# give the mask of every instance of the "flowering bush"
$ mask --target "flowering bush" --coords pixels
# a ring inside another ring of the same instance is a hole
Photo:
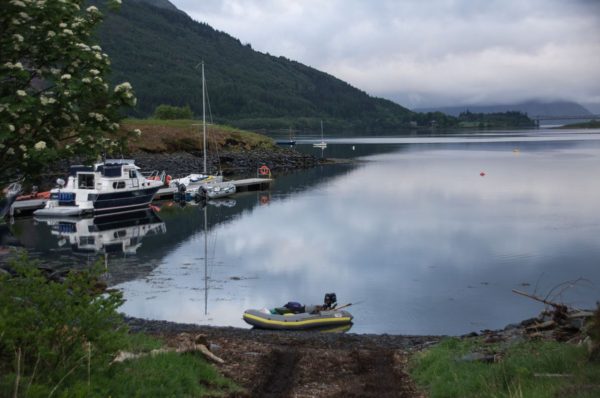
[[[137,103],[130,83],[122,83],[111,89],[105,80],[111,62],[100,46],[93,44],[92,31],[101,21],[103,15],[95,5],[85,8],[86,0],[3,0],[0,7],[0,130],[0,187],[20,174],[29,177],[34,176],[49,162],[76,154],[94,158],[100,152],[116,145],[107,136],[119,128],[119,109],[124,106],[133,106]],[[111,0],[108,6],[118,6],[121,0]]]

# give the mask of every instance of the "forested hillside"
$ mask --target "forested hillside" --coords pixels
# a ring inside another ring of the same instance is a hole
[[[184,13],[170,7],[170,2],[159,0],[130,0],[123,3],[120,12],[108,14],[98,33],[100,44],[112,59],[112,79],[117,82],[130,80],[136,92],[138,105],[131,115],[141,117],[149,116],[159,104],[182,106],[189,105],[196,115],[201,115],[201,75],[197,65],[204,60],[212,114],[215,121],[252,129],[274,129],[292,126],[301,130],[315,131],[322,118],[329,132],[340,131],[379,132],[417,124],[428,127],[434,119],[437,126],[456,125],[455,119],[442,114],[418,114],[388,100],[373,97],[332,76],[283,57],[276,57],[258,52],[225,33],[217,31],[206,24],[196,22]],[[100,7],[103,2],[91,1]]]

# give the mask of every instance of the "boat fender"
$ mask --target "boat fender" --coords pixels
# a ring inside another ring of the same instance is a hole
[[[172,178],[170,175],[167,175],[165,179],[165,182],[166,186],[170,186],[170,185]]]

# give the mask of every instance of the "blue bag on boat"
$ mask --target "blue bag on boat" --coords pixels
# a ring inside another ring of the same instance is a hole
[[[302,312],[303,308],[302,304],[301,304],[297,302],[288,302],[288,303],[284,305],[284,307],[295,313],[297,313]]]

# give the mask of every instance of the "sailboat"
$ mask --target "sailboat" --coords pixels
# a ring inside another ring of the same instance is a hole
[[[223,181],[223,177],[219,175],[209,175],[207,171],[207,144],[205,96],[206,90],[205,85],[204,62],[201,62],[202,80],[202,100],[203,120],[202,124],[203,128],[203,150],[204,158],[202,174],[190,174],[186,177],[171,180],[169,187],[175,187],[189,195],[198,199],[203,198],[215,199],[225,197],[231,195],[236,192],[236,187],[233,183]]]
[[[323,134],[323,123],[321,119],[321,142],[319,143],[315,143],[314,142],[313,147],[321,148],[325,148],[327,147],[327,143],[324,141]]]
[[[290,126],[289,131],[289,139],[287,140],[280,140],[276,141],[276,144],[279,145],[286,145],[293,146],[297,143],[296,142],[293,138],[292,128]]]

